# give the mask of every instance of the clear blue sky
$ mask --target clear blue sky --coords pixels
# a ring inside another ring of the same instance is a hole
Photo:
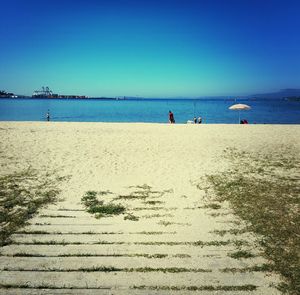
[[[26,0],[1,0],[0,32],[1,36],[0,55],[0,89],[28,95],[42,86],[49,86],[54,92],[62,94],[79,94],[93,96],[138,96],[151,97],[237,95],[274,91],[283,88],[300,88],[300,0],[294,0],[147,0],[73,0],[43,0],[38,1]]]

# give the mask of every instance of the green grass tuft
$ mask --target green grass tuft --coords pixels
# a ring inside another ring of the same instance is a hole
[[[273,269],[281,274],[285,281],[283,285],[287,293],[296,294],[300,289],[300,216],[299,212],[300,204],[300,183],[296,168],[300,166],[300,160],[299,153],[290,147],[279,146],[279,151],[266,154],[257,154],[241,153],[235,150],[231,150],[227,151],[227,157],[233,167],[228,171],[206,177],[214,194],[210,193],[211,201],[216,202],[228,202],[234,213],[247,223],[247,228],[250,232],[257,233],[258,241],[264,251],[263,255],[274,265]]]
[[[123,213],[127,210],[126,209],[123,205],[119,204],[116,204],[112,202],[105,204],[104,205],[104,201],[101,200],[101,201],[97,199],[97,194],[99,194],[95,191],[89,191],[82,197],[81,201],[84,205],[86,208],[87,212],[91,213],[92,214],[96,214],[96,217],[99,218],[111,215],[118,215]],[[100,191],[100,195],[103,195],[103,191],[102,194]]]
[[[241,250],[238,251],[232,252],[231,252],[227,254],[230,257],[235,259],[248,258],[253,258],[257,256],[249,251]]]
[[[138,221],[140,219],[138,217],[132,214],[127,214],[124,218],[124,220]]]
[[[228,268],[220,269],[220,271],[226,273],[230,272],[235,273],[240,272],[238,273],[253,272],[269,272],[274,270],[274,269],[273,265],[267,264],[264,264],[260,265],[256,265],[251,267],[239,268]]]
[[[20,228],[26,225],[26,221],[38,213],[38,210],[42,207],[57,200],[57,196],[60,192],[57,188],[57,183],[43,175],[39,175],[34,171],[29,169],[20,173],[15,173],[0,177],[0,246],[8,244],[10,236]]]
[[[221,208],[221,205],[217,203],[210,203],[204,206],[203,207],[203,208],[207,208],[217,210]]]
[[[150,200],[148,201],[144,201],[143,203],[147,205],[154,205],[161,204],[165,203],[165,202],[157,200]]]

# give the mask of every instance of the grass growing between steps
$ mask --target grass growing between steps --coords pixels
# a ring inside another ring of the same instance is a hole
[[[277,152],[265,154],[255,154],[243,153],[232,150],[226,151],[227,158],[232,165],[229,171],[218,174],[206,176],[210,186],[206,189],[211,202],[217,203],[227,202],[235,214],[245,221],[247,226],[247,230],[257,234],[259,243],[267,259],[272,262],[272,269],[280,273],[286,282],[277,287],[282,291],[289,294],[299,294],[300,286],[300,186],[299,171],[296,169],[300,167],[300,161],[299,152],[279,146]]]
[[[6,245],[10,242],[9,237],[20,228],[26,225],[26,221],[34,216],[40,208],[55,201],[59,192],[57,188],[57,183],[64,179],[51,179],[46,175],[38,175],[34,170],[28,170],[21,172],[0,177],[0,246]]]
[[[81,286],[83,287],[77,286],[69,286],[69,287],[65,285],[63,286],[58,286],[47,284],[35,285],[31,285],[29,281],[28,283],[22,284],[0,284],[0,288],[5,289],[30,289],[34,290],[38,289],[59,290],[103,290],[108,290],[112,289],[108,287],[104,287],[98,286],[100,287],[95,287]]]
[[[0,253],[1,258],[2,257],[44,257],[48,258],[65,257],[140,257],[149,259],[153,259],[176,258],[191,258],[191,256],[187,254],[182,254],[180,254],[182,253],[170,255],[172,254],[156,253],[152,254],[144,253],[127,253],[99,254],[86,253],[68,254],[49,254],[51,255],[46,254],[30,253],[20,252],[16,252],[18,253],[9,254],[5,255]]]
[[[140,272],[144,273],[151,272],[176,273],[192,272],[195,273],[208,273],[213,271],[211,269],[191,268],[179,268],[175,267],[165,268],[154,268],[150,267],[132,268],[119,268],[111,266],[91,266],[93,267],[71,268],[67,269],[59,268],[31,268],[27,269],[16,267],[18,268],[14,268],[4,267],[2,271],[6,271],[27,272],[65,272],[63,273],[70,272]]]
[[[124,217],[124,220],[135,221],[139,221],[139,216],[134,215],[131,211],[148,210],[157,210],[162,209],[169,210],[173,210],[174,208],[157,207],[156,204],[163,204],[166,202],[156,199],[161,198],[166,194],[174,192],[171,190],[156,191],[146,184],[143,185],[131,186],[128,188],[132,191],[127,194],[119,195],[115,197],[113,192],[107,191],[87,191],[81,199],[82,204],[85,206],[87,212],[94,214],[96,218],[107,217],[115,215],[126,214]],[[136,203],[133,208],[130,204],[132,201],[139,202],[139,206],[139,207],[136,207]],[[158,216],[152,216],[141,216],[144,218],[149,218],[160,217]],[[150,198],[156,200],[146,200]],[[125,201],[126,206],[122,205]],[[140,207],[142,205],[144,207]]]
[[[249,251],[243,250],[239,250],[237,251],[228,253],[227,256],[228,256],[235,259],[243,259],[252,258],[256,257],[256,255]]]
[[[83,204],[86,208],[87,212],[92,213],[90,214],[95,214],[97,218],[104,217],[102,216],[118,215],[123,213],[127,210],[126,209],[123,205],[110,202],[105,204],[104,201],[98,199],[96,195],[103,195],[103,191],[99,193],[95,191],[88,191],[82,198],[81,200]]]
[[[226,286],[222,285],[218,286],[216,285],[190,286],[148,286],[144,285],[138,286],[132,286],[132,289],[145,290],[167,291],[253,291],[257,289],[257,286],[248,284],[246,285],[240,285],[236,286],[232,285]]]

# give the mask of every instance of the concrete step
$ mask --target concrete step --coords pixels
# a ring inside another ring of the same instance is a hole
[[[108,290],[94,289],[34,289],[33,288],[27,289],[0,289],[0,295],[96,295],[148,295],[189,295],[193,294],[200,295],[267,295],[280,295],[280,292],[273,288],[265,288],[261,287],[254,291],[200,291],[178,290],[179,291],[172,290],[168,291],[162,290],[151,290],[147,289],[143,290],[127,289],[112,289]]]
[[[59,288],[63,287],[71,288],[69,287],[81,288],[88,287],[93,288],[97,287],[106,288],[129,288],[135,286],[204,286],[239,286],[249,284],[268,289],[271,282],[274,282],[274,278],[267,277],[262,273],[239,273],[235,274],[215,272],[211,273],[165,273],[161,272],[141,273],[131,272],[133,273],[113,272],[106,273],[102,272],[51,272],[19,272],[3,271],[0,278],[0,284],[23,285],[27,284],[38,287],[45,286],[55,286]]]
[[[172,246],[168,245],[142,245],[129,244],[131,245],[123,244],[118,245],[116,244],[101,244],[97,245],[37,245],[39,246],[31,245],[11,245],[3,247],[1,251],[1,255],[11,255],[17,253],[27,253],[45,255],[74,254],[82,253],[97,254],[102,254],[145,253],[152,254],[159,253],[172,255],[181,254],[187,254],[193,257],[204,257],[208,255],[213,259],[220,256],[222,257],[226,257],[228,252],[237,250],[234,246],[225,246],[221,247],[215,246],[200,247],[183,245],[176,245]]]
[[[16,234],[12,236],[13,243],[23,243],[42,242],[53,241],[60,242],[64,241],[67,243],[83,243],[90,244],[99,242],[104,240],[112,243],[115,242],[131,243],[154,242],[162,242],[166,243],[170,242],[185,244],[192,244],[198,242],[203,242],[207,243],[214,242],[227,243],[228,241],[232,241],[237,237],[232,237],[228,236],[224,237],[220,237],[210,234],[200,232],[193,235],[189,234],[184,235],[172,234],[104,234],[80,234],[76,233],[72,234],[27,234]]]
[[[44,270],[53,269],[65,270],[74,269],[99,267],[103,266],[107,267],[124,268],[177,268],[196,269],[215,270],[217,271],[226,268],[248,268],[262,263],[261,258],[253,259],[236,260],[229,257],[221,257],[213,260],[211,257],[199,257],[181,258],[170,256],[162,258],[149,258],[141,256],[135,252],[131,254],[126,254],[130,257],[123,256],[84,257],[80,256],[76,257],[12,257],[4,256],[0,257],[0,270],[7,269],[23,269],[27,270],[34,269]]]

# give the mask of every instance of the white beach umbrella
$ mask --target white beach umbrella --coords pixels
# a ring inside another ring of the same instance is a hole
[[[244,104],[235,104],[229,107],[230,110],[238,110],[239,112],[239,124],[240,122],[240,111],[243,110],[249,110],[252,108],[248,105]]]

